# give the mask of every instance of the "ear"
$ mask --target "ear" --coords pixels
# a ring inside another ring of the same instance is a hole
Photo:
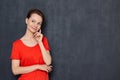
[[[28,22],[28,18],[25,19],[26,25]]]

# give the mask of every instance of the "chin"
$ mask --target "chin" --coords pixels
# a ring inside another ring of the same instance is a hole
[[[36,34],[36,31],[30,30],[30,32],[34,34],[35,32]]]
[[[36,32],[39,30],[30,30],[35,33]]]

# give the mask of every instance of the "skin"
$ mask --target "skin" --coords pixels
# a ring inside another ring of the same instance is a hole
[[[35,13],[34,13],[30,16],[29,20],[27,17],[25,21],[27,26],[26,32],[25,34],[21,39],[24,44],[31,47],[37,44],[39,44],[40,47],[42,52],[43,57],[43,61],[44,60],[46,64],[42,65],[38,64],[24,67],[20,66],[20,60],[12,60],[12,71],[14,75],[23,74],[31,72],[37,70],[42,70],[47,72],[51,72],[52,70],[52,66],[50,65],[52,60],[51,57],[50,52],[48,50],[47,51],[43,45],[42,41],[43,35],[41,32],[42,17],[39,15]]]

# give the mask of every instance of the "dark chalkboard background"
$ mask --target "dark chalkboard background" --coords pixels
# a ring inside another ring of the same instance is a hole
[[[16,80],[16,77],[12,74],[11,70],[10,59],[9,59],[11,51],[12,42],[17,39],[24,35],[26,27],[25,25],[25,21],[26,15],[28,10],[32,8],[38,8],[42,10],[46,17],[46,22],[45,20],[43,31],[44,35],[48,37],[49,42],[51,49],[51,54],[53,58],[53,63],[54,69],[52,73],[50,73],[50,76],[51,80],[120,80],[120,0],[1,0],[0,5],[0,80]]]

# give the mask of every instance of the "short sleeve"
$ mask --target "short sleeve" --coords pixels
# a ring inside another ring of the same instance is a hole
[[[43,37],[43,44],[46,50],[50,50],[50,49],[47,38],[45,37]]]
[[[12,46],[12,49],[10,59],[20,59],[20,55],[19,44],[18,46],[17,42],[14,42]]]

